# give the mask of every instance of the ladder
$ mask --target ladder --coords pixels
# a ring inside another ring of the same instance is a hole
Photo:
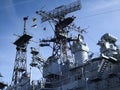
[[[103,59],[98,69],[98,72],[101,74],[103,74],[105,70],[109,63],[109,61],[104,59]]]

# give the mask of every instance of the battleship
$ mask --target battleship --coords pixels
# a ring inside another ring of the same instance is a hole
[[[40,48],[49,47],[52,49],[52,54],[46,60],[41,56],[39,51],[35,47],[31,47],[31,51],[32,59],[30,66],[32,68],[34,67],[39,69],[42,73],[42,79],[36,81],[31,79],[31,74],[27,72],[27,64],[26,66],[27,58],[27,45],[28,47],[30,41],[32,41],[33,36],[29,35],[26,30],[26,22],[28,18],[29,17],[23,17],[24,23],[24,31],[22,35],[17,37],[19,38],[13,43],[16,47],[16,54],[13,72],[11,84],[6,86],[5,90],[120,90],[120,49],[119,45],[115,44],[117,43],[117,38],[109,33],[105,33],[98,41],[97,45],[99,45],[100,49],[100,54],[96,57],[94,57],[94,53],[91,53],[87,44],[84,39],[84,37],[83,33],[86,33],[86,29],[82,29],[78,27],[73,24],[74,20],[78,18],[74,16],[66,16],[70,13],[77,11],[81,9],[81,5],[80,0],[78,0],[74,2],[67,5],[62,5],[52,10],[47,12],[42,10],[36,11],[36,14],[40,16],[41,17],[41,21],[42,23],[47,22],[51,23],[55,26],[52,26],[53,32],[54,32],[54,36],[50,38],[44,39],[40,39],[39,44]],[[75,37],[74,37],[69,33],[73,31],[77,33]],[[36,18],[33,19],[36,20]]]

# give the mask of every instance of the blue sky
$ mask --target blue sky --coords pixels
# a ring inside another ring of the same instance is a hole
[[[0,71],[4,77],[3,78],[4,81],[10,83],[11,81],[14,63],[15,57],[16,52],[15,47],[12,43],[18,38],[12,34],[17,34],[19,35],[23,33],[23,17],[25,16],[29,16],[29,18],[27,22],[27,32],[33,35],[33,40],[38,41],[39,41],[40,38],[45,38],[49,36],[51,34],[52,36],[52,31],[49,24],[46,22],[41,24],[40,17],[34,13],[36,12],[36,11],[41,9],[42,8],[47,11],[51,10],[58,6],[65,4],[66,5],[71,2],[76,1],[74,0],[0,0],[0,42],[1,40],[0,47]],[[96,44],[102,35],[107,32],[112,34],[119,38],[120,38],[120,0],[81,0],[82,6],[81,10],[77,11],[77,12],[69,14],[69,15],[73,16],[71,15],[77,16],[75,23],[76,25],[82,27],[80,28],[85,28],[89,26],[89,29],[88,27],[87,32],[89,33],[85,34],[84,33],[85,39],[91,51],[95,52],[95,53],[99,52],[99,48]],[[38,48],[41,54],[44,58],[47,58],[50,53],[50,50],[48,53],[47,49],[49,48],[43,48],[45,49],[40,48],[37,43],[30,42],[30,44],[28,48],[28,53],[30,53],[30,47],[33,46]],[[33,26],[32,18],[35,17],[37,18],[38,28],[34,29],[31,28],[32,24]],[[36,72],[33,71],[33,79],[36,79],[40,78],[40,74],[36,74],[40,72],[36,70],[38,69],[34,69]],[[28,54],[28,72],[29,70],[29,64],[31,60],[31,56],[32,55]],[[45,31],[43,31],[43,29],[46,25],[47,26],[47,30]],[[118,40],[118,44],[120,45],[120,40]]]

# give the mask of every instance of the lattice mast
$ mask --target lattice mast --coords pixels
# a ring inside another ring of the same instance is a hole
[[[69,30],[67,28],[74,20],[75,17],[71,16],[73,17],[65,17],[67,14],[78,10],[81,8],[80,1],[81,0],[79,0],[75,1],[75,2],[68,5],[63,5],[56,8],[51,11],[47,12],[41,10],[36,12],[38,14],[42,17],[41,20],[42,22],[49,21],[49,22],[51,21],[55,23],[54,38],[52,38],[48,40],[41,40],[41,42],[40,46],[47,46],[49,45],[45,43],[49,42],[53,42],[53,53],[52,57],[53,56],[60,59],[62,57],[63,62],[67,60],[67,51],[68,47],[67,43],[71,41],[73,41],[73,39],[69,37],[68,36]]]
[[[11,85],[15,85],[19,83],[23,74],[27,74],[27,47],[29,40],[33,37],[29,35],[26,33],[26,22],[28,19],[28,17],[25,17],[23,18],[24,22],[24,30],[23,35],[19,36],[19,37],[14,43],[15,46],[16,44],[16,55],[15,59],[14,68],[13,72]]]

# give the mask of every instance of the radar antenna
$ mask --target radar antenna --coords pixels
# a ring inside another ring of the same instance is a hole
[[[62,5],[48,12],[46,12],[42,10],[35,12],[42,17],[41,20],[43,22],[50,20],[52,20],[56,18],[57,19],[64,18],[66,14],[67,15],[69,13],[82,9],[81,8],[80,0],[78,0],[68,5]]]

